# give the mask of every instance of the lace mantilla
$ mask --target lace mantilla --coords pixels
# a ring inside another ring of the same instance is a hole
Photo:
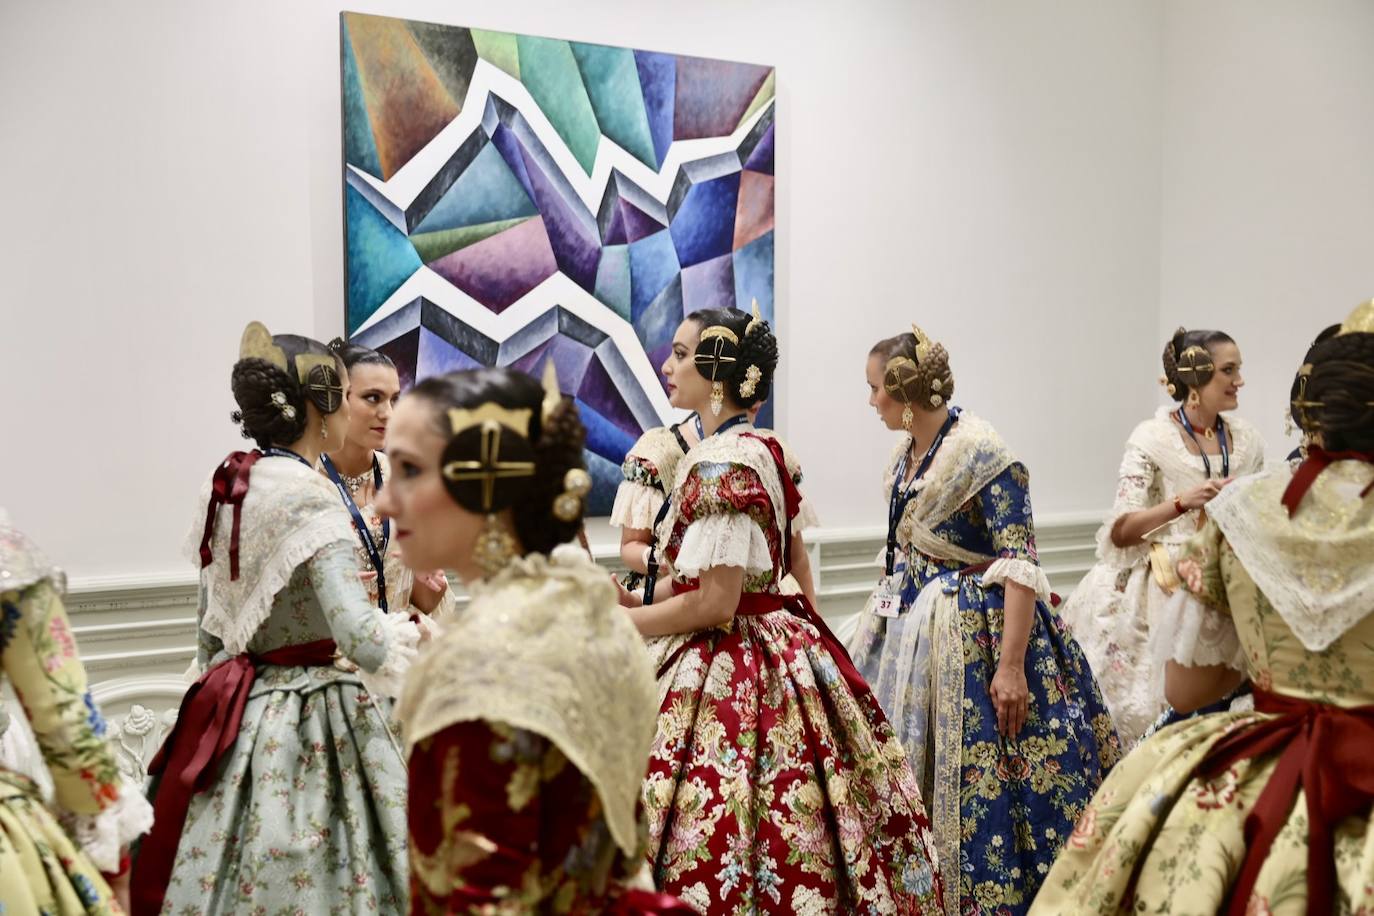
[[[295,569],[324,548],[341,541],[351,548],[356,538],[349,515],[332,484],[311,469],[288,457],[263,457],[251,469],[249,490],[243,502],[240,541],[240,577],[230,580],[229,548],[233,513],[231,506],[222,506],[217,514],[212,542],[213,561],[200,572],[206,595],[206,608],[201,623],[202,629],[220,638],[230,656],[244,652],[250,639],[270,614],[274,598],[289,581]],[[212,484],[208,479],[201,492],[184,548],[186,556],[199,567],[199,551]]]
[[[51,580],[61,594],[65,589],[65,578],[59,569],[51,564],[39,548],[25,535],[10,524],[8,514],[0,508],[0,592],[12,590],[20,591],[44,580]]]
[[[515,561],[490,581],[474,586],[472,602],[452,628],[422,655],[406,685],[397,713],[404,726],[406,749],[452,725],[469,721],[501,722],[538,733],[554,743],[589,780],[601,799],[612,838],[627,857],[636,855],[638,836],[636,809],[657,722],[656,685],[642,638],[618,605],[609,576],[576,547],[557,547],[548,559],[536,553]]]
[[[1208,512],[1253,580],[1309,652],[1323,651],[1374,610],[1374,499],[1359,496],[1374,478],[1374,466],[1356,460],[1333,463],[1315,480],[1292,519],[1280,500],[1293,474],[1287,463],[1271,471],[1234,482],[1209,504]]]

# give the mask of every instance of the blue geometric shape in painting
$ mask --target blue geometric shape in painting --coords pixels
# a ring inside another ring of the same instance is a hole
[[[585,401],[579,398],[576,402],[586,431],[586,449],[610,460],[622,459],[633,445],[636,437],[629,434],[607,418]]]
[[[684,317],[681,274],[675,276],[658,297],[638,314],[633,323],[637,335],[644,344],[646,351],[656,355],[663,346],[671,343],[673,336]],[[655,355],[653,359],[655,366],[662,357]]]
[[[740,308],[748,309],[752,301],[756,300],[763,316],[772,323],[774,316],[774,232],[768,232],[733,253],[733,266],[736,302]]]
[[[671,235],[667,230],[660,232],[629,244],[631,272],[631,319],[637,324],[642,313],[677,275],[680,268]]]
[[[634,54],[630,49],[575,42],[569,42],[577,63],[601,132],[640,161],[653,168],[658,165],[645,109]]]
[[[598,267],[596,285],[594,294],[597,299],[609,307],[628,322],[631,317],[631,271],[629,245],[608,245],[602,249],[601,261]]]
[[[499,149],[488,143],[470,164],[458,177],[415,229],[414,234],[460,228],[536,215],[538,211],[517,177],[503,159]]]
[[[645,109],[653,144],[657,167],[661,167],[673,140],[674,107],[676,94],[676,60],[672,55],[636,50],[634,54]]]
[[[772,175],[774,171],[774,128],[770,117],[770,122],[765,133],[754,147],[744,164],[745,169]]]
[[[682,281],[683,312],[687,314],[702,309],[730,308],[736,305],[732,255],[728,254],[682,269]]]
[[[593,481],[592,491],[588,498],[584,514],[588,517],[603,517],[609,515],[613,505],[615,493],[622,478],[620,462],[613,462],[584,448],[584,459],[587,470]]]
[[[376,177],[381,177],[382,171],[364,99],[346,19],[341,17],[341,43],[343,51],[342,76],[343,117],[345,161]]]
[[[351,185],[345,187],[348,279],[347,300],[347,330],[350,335],[369,318],[421,265],[418,255],[406,236],[387,220],[359,193]]]
[[[738,200],[740,177],[738,157],[734,154],[724,154],[710,159],[686,164],[677,177],[668,209],[671,216],[670,228],[680,264],[685,267],[727,254],[732,250],[735,216]]]
[[[482,367],[480,362],[439,336],[428,328],[420,327],[420,343],[416,369],[418,377],[424,378],[449,372]]]

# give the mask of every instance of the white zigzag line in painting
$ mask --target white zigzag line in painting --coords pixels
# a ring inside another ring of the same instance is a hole
[[[588,209],[596,215],[614,169],[620,172],[661,203],[666,205],[681,164],[735,151],[775,100],[761,106],[730,135],[672,142],[661,169],[654,171],[603,134],[599,142],[591,176],[586,175],[575,156],[522,83],[500,69],[479,58],[460,114],[385,183],[350,164],[346,168],[379,196],[403,213],[473,132],[480,129],[489,94],[494,94],[518,109]],[[387,217],[396,222],[395,213]]]
[[[563,308],[611,338],[661,424],[684,415],[670,405],[660,385],[656,383],[657,374],[631,324],[560,271],[553,274],[500,313],[494,313],[425,265],[420,267],[352,335],[358,336],[421,296],[499,344],[520,332],[554,306]],[[629,394],[621,392],[629,402]]]

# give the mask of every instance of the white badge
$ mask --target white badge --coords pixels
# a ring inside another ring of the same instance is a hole
[[[885,576],[881,579],[874,597],[873,605],[876,616],[886,618],[895,618],[899,616],[900,606],[899,578],[895,576]]]

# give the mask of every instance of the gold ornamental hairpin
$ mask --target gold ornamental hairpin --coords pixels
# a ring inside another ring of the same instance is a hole
[[[475,408],[448,408],[448,415],[451,435],[455,436],[464,431],[475,426],[482,426],[489,429],[488,424],[494,424],[505,427],[528,439],[532,410],[528,408],[507,408],[492,402],[486,402]]]
[[[933,343],[929,336],[916,324],[913,323],[911,324],[912,333],[916,340],[915,351],[917,358],[917,362],[924,362],[929,356]]]
[[[751,308],[752,318],[746,326],[745,335],[748,336],[756,327],[767,324],[762,317],[756,297],[751,301]]]
[[[1358,305],[1343,322],[1337,336],[1352,333],[1374,333],[1374,298]]]

